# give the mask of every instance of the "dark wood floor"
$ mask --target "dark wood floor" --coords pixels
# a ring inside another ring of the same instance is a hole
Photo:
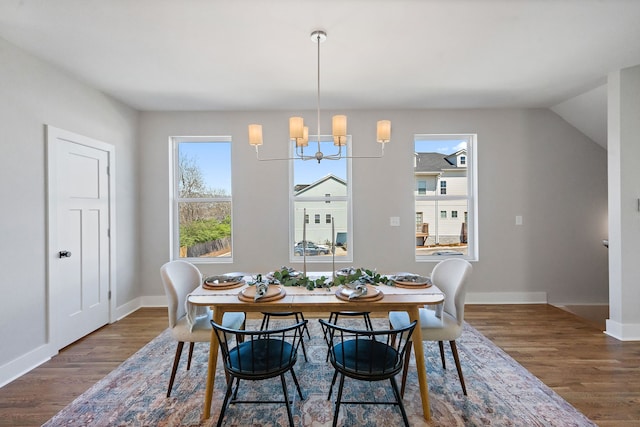
[[[607,336],[592,322],[586,321],[568,312],[549,305],[469,305],[466,309],[466,320],[601,427],[640,426],[640,342],[621,342]],[[51,417],[167,327],[166,308],[144,308],[114,324],[105,327],[66,348],[50,361],[0,389],[0,426],[39,426]]]

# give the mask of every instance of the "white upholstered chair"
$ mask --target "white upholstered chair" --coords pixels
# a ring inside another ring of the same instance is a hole
[[[161,267],[161,277],[168,300],[168,308],[169,326],[173,337],[178,343],[166,397],[170,396],[185,341],[190,344],[187,366],[187,370],[190,370],[191,361],[195,342],[210,342],[212,331],[210,316],[199,316],[191,328],[188,322],[186,314],[186,301],[187,295],[197,288],[202,282],[202,276],[197,267],[186,261],[177,260],[168,262]],[[234,329],[240,329],[244,327],[245,313],[225,313],[223,317],[223,326]]]
[[[459,359],[455,340],[461,335],[463,329],[464,311],[466,292],[466,281],[472,269],[471,265],[468,261],[458,258],[449,258],[438,263],[434,268],[431,275],[431,282],[444,292],[445,297],[442,309],[423,308],[419,310],[422,337],[423,341],[438,341],[443,368],[446,369],[443,341],[449,341],[464,395],[468,395],[466,389]],[[389,312],[389,320],[392,328],[397,329],[402,328],[410,324],[408,312]],[[411,347],[406,354],[401,387],[401,394],[404,395],[407,374]]]

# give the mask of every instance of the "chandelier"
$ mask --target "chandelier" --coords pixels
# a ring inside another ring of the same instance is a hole
[[[262,124],[252,124],[248,125],[249,139],[249,144],[255,147],[257,159],[261,161],[278,160],[317,160],[319,164],[322,159],[333,160],[338,160],[342,158],[378,158],[384,156],[384,145],[390,141],[391,124],[389,120],[381,120],[377,122],[377,140],[381,145],[381,154],[377,156],[347,156],[342,147],[346,146],[348,140],[347,129],[347,117],[343,115],[335,115],[332,119],[332,139],[337,151],[331,154],[325,154],[321,151],[320,112],[320,44],[326,40],[328,34],[322,30],[316,30],[311,33],[311,40],[317,44],[317,134],[311,138],[317,140],[317,152],[313,155],[305,154],[304,150],[309,144],[309,131],[302,117],[290,117],[289,122],[289,131],[290,143],[295,143],[295,156],[290,158],[260,158],[259,151],[259,146],[263,144],[262,131]]]

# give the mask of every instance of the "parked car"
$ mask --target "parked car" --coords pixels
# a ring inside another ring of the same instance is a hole
[[[305,254],[310,256],[319,255],[325,255],[330,253],[330,249],[327,247],[322,245],[318,245],[310,241],[306,241],[306,249]],[[294,255],[301,256],[303,255],[303,246],[304,248],[303,242],[298,242],[294,248]]]
[[[444,256],[464,255],[462,252],[450,250],[441,250],[433,253],[433,255]]]

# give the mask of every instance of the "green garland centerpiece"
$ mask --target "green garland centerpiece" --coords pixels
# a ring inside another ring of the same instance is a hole
[[[338,271],[333,283],[336,286],[345,285],[352,283],[378,285],[381,283],[391,285],[393,282],[386,277],[373,270],[362,268],[355,269],[351,267],[352,268],[346,268]]]
[[[378,285],[381,283],[389,285],[393,285],[393,281],[373,270],[362,268],[347,268],[337,271],[333,281],[324,275],[315,279],[311,279],[300,272],[290,267],[284,266],[270,274],[265,276],[261,274],[256,275],[254,280],[248,283],[248,285],[253,285],[266,283],[270,285],[273,284],[280,284],[284,286],[291,287],[299,286],[304,287],[309,290],[320,289],[329,289],[333,286],[346,286],[349,284],[365,284]]]
[[[282,266],[280,270],[275,271],[273,274],[273,279],[277,281],[284,286],[300,286],[310,290],[321,288],[329,289],[331,287],[331,283],[326,276],[322,276],[316,279],[311,279],[292,268]]]

